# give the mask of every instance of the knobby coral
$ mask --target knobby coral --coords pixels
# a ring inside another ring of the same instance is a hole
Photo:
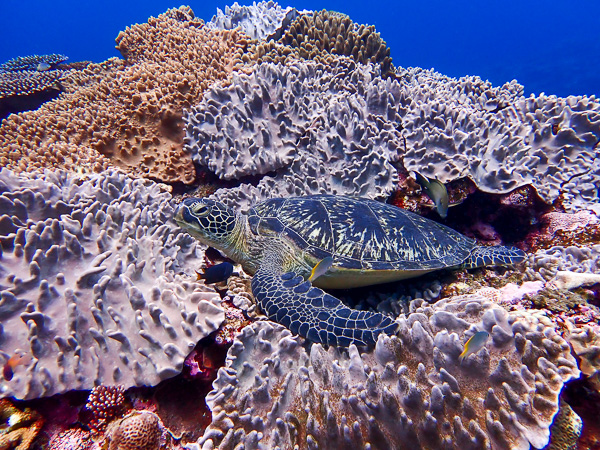
[[[0,354],[4,363],[15,353],[28,355],[15,369],[13,378],[0,381],[0,395],[28,399],[76,389],[89,389],[98,384],[152,385],[181,371],[185,357],[199,340],[218,328],[225,317],[218,292],[181,274],[184,267],[201,265],[203,253],[192,238],[170,221],[174,208],[165,186],[146,180],[133,180],[124,175],[110,171],[100,175],[74,176],[65,172],[48,172],[44,175],[17,176],[4,168],[0,173],[0,244],[0,338]]]
[[[182,7],[148,20],[146,24],[134,25],[119,34],[116,44],[127,61],[111,60],[101,64],[94,64],[65,82],[67,94],[35,111],[14,115],[3,122],[0,133],[0,166],[7,166],[18,171],[30,171],[35,168],[60,167],[74,170],[85,167],[98,172],[106,167],[106,160],[97,157],[107,157],[111,165],[119,167],[135,176],[152,177],[163,181],[192,183],[195,176],[192,162],[182,150],[181,116],[183,108],[199,101],[203,92],[215,81],[226,79],[231,72],[233,58],[245,43],[244,35],[237,31],[212,31],[204,27],[202,21],[195,18],[190,8]]]
[[[360,447],[381,448],[472,448],[529,449],[530,444],[539,448],[548,443],[550,426],[558,408],[558,397],[564,383],[578,376],[579,370],[567,344],[554,330],[553,324],[540,314],[508,312],[484,298],[472,295],[445,299],[433,305],[416,303],[411,314],[400,319],[400,335],[391,337],[381,336],[374,350],[362,353],[352,345],[347,353],[334,348],[325,349],[317,343],[309,347],[283,327],[267,322],[258,322],[245,328],[230,349],[225,368],[220,370],[207,401],[213,413],[213,422],[198,443],[205,448],[273,448],[277,447],[324,448]],[[487,330],[492,337],[481,351],[460,362],[459,357],[465,341],[478,330]]]

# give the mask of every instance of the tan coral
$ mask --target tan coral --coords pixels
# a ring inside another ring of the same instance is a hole
[[[134,412],[119,421],[113,423],[107,432],[104,448],[111,450],[158,450],[161,446],[161,442],[163,439],[164,428],[158,416],[152,412],[146,411]]]
[[[565,401],[561,397],[559,411],[555,417],[551,429],[551,439],[549,445],[544,448],[544,450],[578,450],[577,442],[581,434],[583,426],[582,420]]]
[[[14,115],[4,121],[0,129],[0,165],[21,171],[51,167],[59,167],[73,170],[77,166],[92,171],[101,171],[110,163],[137,177],[151,177],[162,181],[191,183],[196,176],[191,158],[183,152],[182,110],[199,100],[206,89],[216,81],[227,79],[231,72],[233,58],[245,44],[245,36],[237,31],[212,31],[204,28],[201,20],[195,19],[190,9],[183,7],[149,19],[148,23],[131,26],[119,34],[117,43],[126,60],[112,59],[100,64],[93,64],[80,73],[75,73],[64,82],[66,94],[34,111]]]
[[[352,57],[356,61],[364,64],[369,62],[380,65],[383,76],[391,75],[394,69],[391,61],[390,50],[372,25],[357,25],[346,15],[330,11],[323,10],[308,14],[300,15],[290,26],[284,35],[277,43],[272,42],[256,42],[243,57],[244,62],[255,60],[259,62],[277,62],[284,63],[292,59],[308,59],[326,63],[329,55],[340,55]]]
[[[11,449],[18,450],[28,450],[38,435],[45,421],[38,413],[27,408],[22,410],[14,406],[10,400],[6,399],[0,399],[0,420],[7,423],[1,425],[0,440],[0,450],[7,450]]]

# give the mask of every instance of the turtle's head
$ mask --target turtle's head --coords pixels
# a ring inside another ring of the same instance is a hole
[[[173,219],[183,228],[200,241],[208,245],[225,251],[231,243],[236,226],[238,217],[234,210],[219,202],[203,198],[188,198],[181,203]]]

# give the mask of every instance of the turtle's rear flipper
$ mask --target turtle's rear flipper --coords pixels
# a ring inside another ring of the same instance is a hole
[[[390,335],[397,331],[398,324],[388,317],[378,313],[350,309],[338,299],[311,285],[311,283],[292,272],[280,274],[275,271],[262,268],[252,278],[252,291],[261,308],[270,319],[287,327],[293,332],[315,342],[341,347],[347,347],[352,344],[359,346],[372,346],[376,343],[378,335],[383,332]]]
[[[462,266],[467,269],[488,266],[505,266],[520,263],[526,258],[527,254],[523,251],[515,247],[495,246],[477,246],[472,251],[469,257],[465,261]]]

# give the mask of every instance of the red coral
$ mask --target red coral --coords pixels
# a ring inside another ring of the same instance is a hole
[[[86,408],[91,412],[91,417],[88,424],[93,434],[99,433],[105,430],[108,423],[116,418],[120,417],[124,414],[126,410],[124,390],[124,386],[107,386],[101,385],[93,388],[87,400]]]

